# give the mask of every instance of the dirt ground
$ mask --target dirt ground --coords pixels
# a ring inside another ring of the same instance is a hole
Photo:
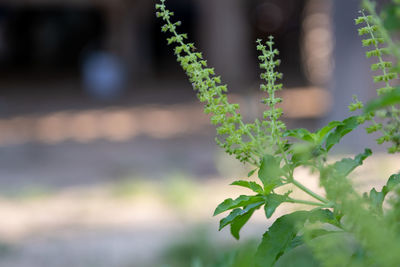
[[[73,266],[142,267],[155,262],[169,245],[180,239],[199,225],[205,225],[215,235],[219,219],[211,217],[214,208],[226,195],[236,193],[227,187],[230,181],[222,178],[213,161],[218,158],[214,145],[207,136],[197,136],[164,140],[142,137],[123,143],[115,143],[99,141],[87,145],[68,143],[56,145],[33,144],[3,148],[0,173],[3,196],[0,200],[0,240],[4,243],[0,248],[0,266],[9,267]],[[248,230],[248,237],[262,233],[265,229],[265,223],[262,216]],[[217,239],[232,241],[227,232],[217,234]]]

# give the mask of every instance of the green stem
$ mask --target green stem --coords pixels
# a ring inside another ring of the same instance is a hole
[[[294,179],[293,170],[291,170],[290,169],[289,174],[288,182],[291,183],[297,187],[301,190],[309,195],[325,204],[328,204],[329,202],[327,199],[321,196],[309,189],[305,186],[299,182]],[[280,143],[280,140],[278,135],[278,146],[280,150],[286,165],[289,166],[290,166],[289,161],[287,155],[282,146]]]
[[[290,182],[301,190],[309,195],[325,204],[328,204],[329,202],[328,200],[312,191],[302,184],[294,179],[290,179],[292,180]]]
[[[309,201],[305,200],[295,199],[290,198],[287,202],[300,204],[304,204],[313,206],[326,207],[330,207],[325,204],[318,202]]]
[[[309,189],[305,186],[299,182],[294,179],[293,170],[290,169],[289,174],[288,182],[291,183],[297,187],[301,190],[309,195],[325,204],[328,204],[329,202],[327,199],[321,196]],[[286,165],[289,166],[290,166],[288,158],[286,153],[281,145],[279,136],[277,137],[278,141],[278,147],[280,150]]]

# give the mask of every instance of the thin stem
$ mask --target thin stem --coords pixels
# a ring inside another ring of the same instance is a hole
[[[305,186],[299,182],[294,179],[293,171],[291,168],[289,171],[289,175],[288,182],[292,183],[294,185],[304,192],[316,199],[326,204],[330,202],[325,198],[321,196],[309,189]],[[286,165],[289,166],[290,166],[290,164],[286,153],[281,144],[279,136],[278,137],[278,147],[280,150]]]
[[[293,171],[291,168],[289,171],[289,175],[288,182],[292,183],[294,185],[304,192],[316,199],[326,204],[330,201],[309,189],[305,186],[299,182],[294,179]],[[289,166],[290,166],[290,164],[286,153],[281,145],[279,137],[278,138],[278,146],[280,150],[286,165]]]
[[[304,192],[316,199],[326,204],[330,203],[329,202],[327,199],[317,194],[299,182],[294,179],[291,179],[291,183],[300,189]]]
[[[304,204],[313,206],[326,207],[330,207],[330,205],[328,205],[318,202],[303,200],[299,199],[295,199],[290,198],[287,202],[299,204]]]

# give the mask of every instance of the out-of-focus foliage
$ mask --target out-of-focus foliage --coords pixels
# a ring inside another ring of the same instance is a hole
[[[203,229],[198,229],[183,240],[177,241],[166,249],[160,263],[159,267],[245,267],[254,265],[254,258],[253,256],[256,250],[257,244],[253,241],[244,242],[240,244],[216,244],[207,231]]]

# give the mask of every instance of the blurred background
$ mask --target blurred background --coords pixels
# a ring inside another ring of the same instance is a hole
[[[211,218],[215,206],[227,197],[234,197],[243,191],[227,186],[235,179],[246,176],[248,169],[222,153],[213,143],[215,132],[178,64],[160,29],[161,23],[155,19],[154,0],[1,0],[0,5],[0,267],[73,266],[143,267],[158,266],[200,266],[216,262],[239,244],[256,244],[269,223],[260,212],[243,231],[243,243],[234,242],[228,231],[217,232],[219,218]],[[254,40],[273,34],[282,60],[280,71],[284,73],[283,107],[287,126],[314,129],[333,119],[341,120],[348,115],[347,107],[354,93],[364,102],[375,95],[369,67],[353,22],[359,8],[359,1],[305,0],[168,0],[168,6],[183,23],[180,31],[189,33],[191,39],[229,86],[231,100],[240,103],[245,119],[251,119],[260,115],[263,107],[259,103],[259,73]],[[378,183],[396,168],[395,157],[379,156],[370,161],[374,166],[360,170],[363,179],[356,182],[363,186]],[[370,140],[361,129],[346,138],[336,152],[349,154],[361,151]],[[298,173],[308,183],[317,186],[305,169]]]

